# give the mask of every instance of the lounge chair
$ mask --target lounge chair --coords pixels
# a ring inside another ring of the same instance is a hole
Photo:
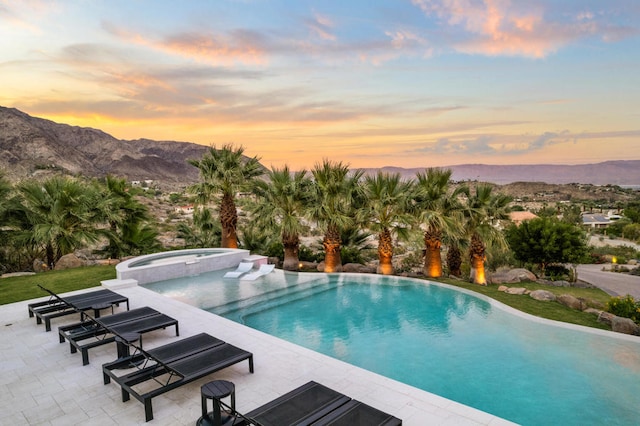
[[[127,358],[103,365],[103,373],[104,385],[109,384],[112,379],[121,387],[123,402],[129,401],[131,395],[144,404],[145,410],[145,421],[153,420],[152,398],[230,366],[248,359],[250,373],[254,373],[253,354],[243,350],[205,333],[202,333],[191,337],[152,349],[145,350],[133,344],[134,354]],[[115,371],[138,365],[134,371],[118,376]],[[141,385],[139,389],[135,389],[137,385]],[[155,384],[154,388],[149,387]]]
[[[397,426],[402,424],[402,420],[381,411],[364,403],[354,400],[347,396],[314,381],[310,381],[296,389],[242,416],[251,420],[247,424],[267,426],[300,425],[314,425],[387,426]]]
[[[70,352],[74,353],[81,350],[83,365],[89,364],[89,357],[88,350],[106,344],[116,341],[118,337],[132,333],[141,335],[148,332],[172,326],[176,328],[176,335],[179,335],[179,325],[177,320],[148,307],[143,307],[101,318],[92,318],[75,324],[59,327],[59,339],[61,344],[68,339],[70,346]]]
[[[251,281],[256,280],[256,279],[273,271],[276,265],[272,264],[264,264],[260,266],[260,267],[257,271],[247,274],[241,277],[240,276],[240,280],[245,281]]]
[[[93,310],[94,317],[99,317],[100,310],[117,305],[125,302],[129,311],[129,303],[128,298],[112,291],[107,289],[71,296],[63,297],[40,285],[37,285],[52,296],[48,301],[32,303],[28,305],[28,311],[30,317],[36,316],[37,324],[41,324],[44,320],[46,331],[51,331],[51,319],[68,315],[79,313],[81,318],[86,311]]]
[[[247,273],[253,269],[253,262],[240,262],[236,270],[232,271],[230,271],[224,274],[223,278],[237,278],[246,273]]]

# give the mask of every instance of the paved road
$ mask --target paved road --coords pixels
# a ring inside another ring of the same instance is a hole
[[[627,274],[618,273],[607,271],[602,271],[603,266],[610,271],[612,264],[592,264],[590,265],[577,265],[578,279],[589,283],[600,288],[612,296],[624,296],[628,294],[640,300],[640,276],[635,276]]]

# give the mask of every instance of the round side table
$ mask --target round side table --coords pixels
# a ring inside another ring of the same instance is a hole
[[[235,412],[235,387],[233,383],[225,380],[216,380],[204,384],[201,388],[201,401],[202,415],[195,424],[199,426],[220,426],[234,423],[235,418],[234,413],[221,408],[220,400],[230,396],[231,402],[231,409]],[[207,399],[211,399],[213,403],[213,412],[207,412]]]

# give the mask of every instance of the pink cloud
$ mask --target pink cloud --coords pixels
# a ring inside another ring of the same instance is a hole
[[[451,28],[464,28],[464,33],[453,41],[453,48],[464,53],[494,56],[521,56],[535,58],[545,57],[577,39],[597,35],[601,36],[605,41],[614,38],[618,33],[627,34],[622,28],[600,26],[594,19],[594,14],[588,10],[582,11],[576,15],[575,20],[566,22],[557,22],[546,19],[543,5],[533,1],[523,4],[506,0],[412,0],[413,4],[421,8],[426,15],[437,17]]]
[[[183,33],[176,34],[164,39],[156,39],[107,24],[103,24],[104,28],[112,34],[128,42],[148,47],[174,55],[190,58],[197,61],[219,65],[230,65],[234,63],[257,64],[266,62],[266,53],[259,36],[251,31],[241,30],[232,31],[229,35],[199,32]]]

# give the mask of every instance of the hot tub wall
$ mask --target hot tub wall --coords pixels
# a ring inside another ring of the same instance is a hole
[[[139,284],[145,284],[175,278],[189,276],[211,271],[235,267],[245,258],[251,254],[248,250],[234,249],[225,249],[224,253],[216,253],[187,260],[176,258],[176,262],[169,262],[161,264],[137,266],[130,268],[129,265],[147,258],[151,258],[158,255],[148,255],[135,258],[121,263],[116,266],[117,278],[120,280],[135,279]],[[182,250],[176,251],[176,254],[201,253],[203,249],[195,249],[191,250]]]

